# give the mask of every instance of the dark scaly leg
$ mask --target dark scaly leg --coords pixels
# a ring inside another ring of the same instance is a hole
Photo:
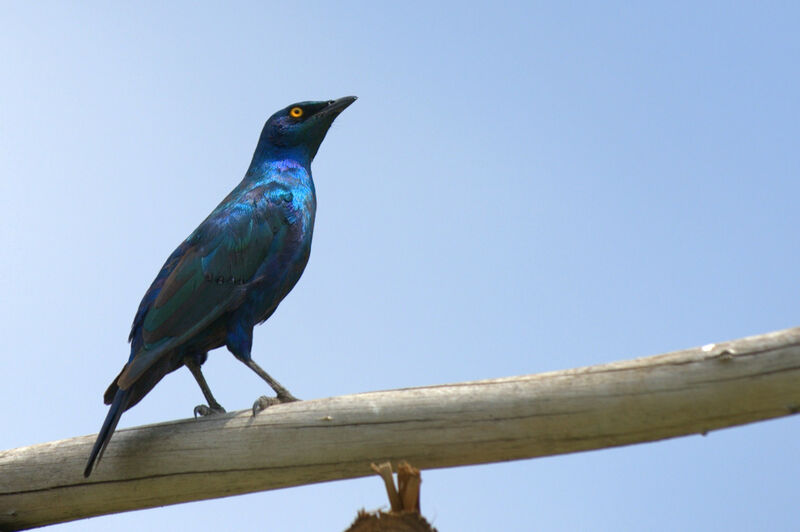
[[[198,384],[209,405],[199,405],[194,408],[194,417],[205,416],[216,414],[225,413],[225,409],[219,404],[213,396],[200,368],[200,364],[195,357],[190,355],[184,358],[184,362],[186,366],[191,372]]]
[[[275,391],[277,397],[260,396],[253,405],[253,415],[271,405],[288,402],[299,401],[290,392],[268,374],[251,358],[252,338],[252,326],[244,326],[241,320],[233,320],[227,334],[226,345],[229,351],[258,375]]]
[[[295,397],[277,381],[267,373],[252,359],[249,359],[244,363],[271,386],[270,387],[276,392],[277,397],[260,396],[255,402],[252,409],[254,415],[268,407],[275,404],[299,401],[299,399]]]

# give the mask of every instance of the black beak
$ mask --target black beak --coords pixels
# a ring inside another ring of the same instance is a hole
[[[347,96],[334,100],[330,100],[327,104],[327,106],[318,111],[317,115],[326,115],[334,118],[354,102],[356,101],[357,97],[355,96]]]

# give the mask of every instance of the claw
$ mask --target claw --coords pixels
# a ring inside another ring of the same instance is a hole
[[[282,394],[276,397],[260,396],[254,403],[252,408],[253,416],[254,416],[268,407],[273,405],[298,401],[300,400],[287,392],[286,394]]]
[[[199,416],[202,417],[213,415],[221,414],[226,412],[222,406],[210,407],[204,404],[202,404],[195,407],[193,411],[195,419]]]
[[[280,402],[277,397],[260,396],[254,403],[252,409],[253,417],[259,412],[263,410],[272,405],[277,404]]]

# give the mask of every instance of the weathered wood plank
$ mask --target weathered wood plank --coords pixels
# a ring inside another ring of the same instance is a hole
[[[800,410],[800,327],[734,341],[645,358],[535,375],[346,396],[273,406],[253,418],[248,410],[200,420],[191,419],[121,430],[115,434],[100,465],[88,480],[81,476],[94,436],[84,436],[0,452],[0,529],[17,530],[104,514],[372,474],[370,462],[407,460],[422,469],[513,460],[652,441],[788,415]]]

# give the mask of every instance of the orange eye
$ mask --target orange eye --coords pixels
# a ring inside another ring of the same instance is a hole
[[[294,107],[290,110],[289,114],[294,118],[300,118],[303,114],[303,110],[299,107]]]

